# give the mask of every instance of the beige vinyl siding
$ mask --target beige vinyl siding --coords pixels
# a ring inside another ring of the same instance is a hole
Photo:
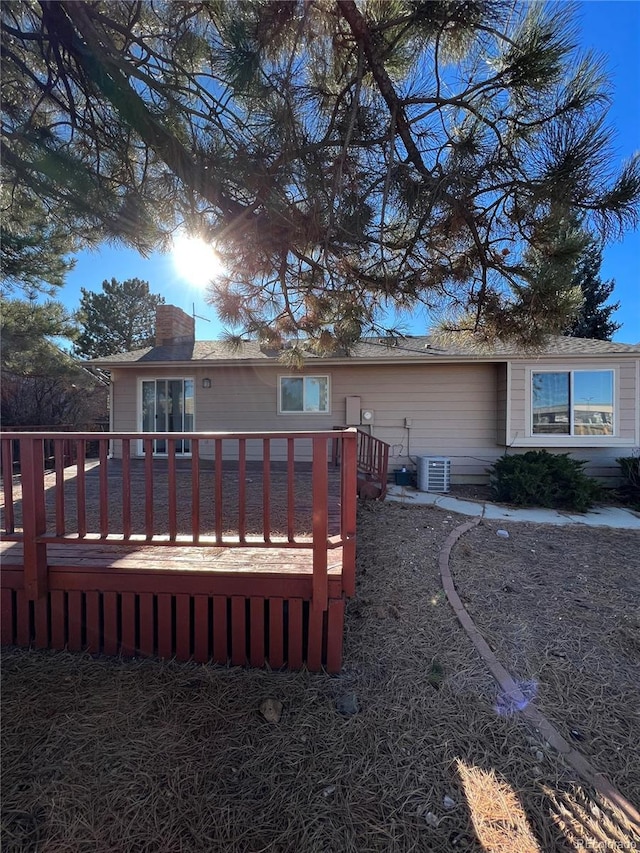
[[[497,443],[502,446],[507,443],[507,419],[508,415],[507,411],[508,405],[508,367],[506,363],[496,365],[497,397],[496,417]]]
[[[135,372],[127,369],[115,369],[111,371],[112,401],[113,408],[112,415],[112,429],[116,432],[132,432],[140,430],[140,426],[137,420],[138,394],[138,384]]]
[[[360,396],[362,408],[374,410],[374,425],[362,428],[391,445],[390,470],[405,465],[413,467],[418,456],[429,455],[450,457],[452,483],[487,482],[487,469],[503,452],[524,452],[534,446],[531,442],[516,446],[526,435],[527,367],[541,367],[541,363],[520,362],[511,363],[482,363],[406,365],[354,365],[307,368],[303,374],[330,376],[331,413],[278,414],[278,377],[292,372],[281,366],[213,365],[205,367],[114,369],[112,373],[114,414],[113,431],[139,431],[140,380],[169,377],[193,377],[195,381],[195,423],[197,431],[240,432],[329,430],[346,422],[346,396]],[[616,457],[630,453],[638,427],[638,368],[635,359],[613,364],[575,359],[563,362],[563,368],[617,368],[619,413],[618,430],[626,445],[591,447],[546,448],[589,460],[589,473],[602,477],[617,476]],[[273,460],[284,459],[285,443],[272,447]],[[213,444],[204,442],[201,451],[204,457],[212,456]],[[260,447],[248,447],[249,458],[259,458]],[[310,458],[310,443],[306,444],[298,458]],[[202,388],[202,378],[211,379],[211,389]],[[405,427],[405,418],[411,418],[411,428]]]
[[[290,372],[280,368],[271,367],[265,368],[217,366],[213,368],[179,369],[150,368],[143,370],[114,370],[112,376],[114,387],[114,408],[113,431],[140,431],[140,384],[143,379],[193,377],[195,397],[195,431],[240,432],[331,430],[334,424],[333,414],[297,414],[277,415],[277,388],[278,376]],[[272,444],[272,457],[275,461],[286,459],[285,441]],[[261,459],[262,447],[257,443],[249,442],[247,446],[247,459]],[[310,441],[304,446],[300,443],[297,448],[298,458],[311,459]],[[213,443],[205,440],[201,444],[201,453],[204,458],[213,457]],[[237,450],[227,444],[224,458],[237,458]],[[211,380],[211,388],[202,388],[202,381],[205,377]],[[336,423],[341,423],[344,418],[343,410]]]
[[[497,389],[495,364],[471,364],[459,365],[433,364],[396,366],[354,365],[303,371],[306,375],[329,374],[332,411],[328,414],[277,414],[278,376],[291,373],[282,367],[221,366],[182,371],[149,368],[142,371],[114,370],[114,432],[139,430],[139,407],[140,379],[147,378],[193,376],[195,380],[195,420],[197,431],[254,431],[329,430],[346,422],[346,396],[360,395],[362,408],[374,410],[374,425],[365,429],[391,445],[391,468],[412,464],[419,455],[446,455],[452,458],[452,481],[486,480],[485,468],[502,452],[497,445],[496,409]],[[272,459],[284,459],[284,442],[272,448]],[[213,446],[203,442],[202,456],[211,456]],[[211,389],[202,389],[202,378],[211,378]],[[413,420],[410,429],[405,428],[405,417]],[[310,458],[310,446],[306,446],[306,457]]]
[[[432,364],[397,366],[391,365],[347,368],[334,373],[333,391],[335,400],[344,401],[345,395],[354,394],[360,395],[362,408],[374,410],[374,425],[364,428],[391,446],[391,469],[405,465],[413,467],[418,456],[433,455],[450,457],[452,482],[466,482],[485,477],[485,468],[498,456],[496,420],[496,366],[489,364]],[[405,418],[411,418],[411,428],[405,428]]]

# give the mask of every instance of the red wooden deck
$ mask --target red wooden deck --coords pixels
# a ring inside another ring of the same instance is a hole
[[[353,594],[355,582],[356,433],[350,430],[339,433],[251,434],[64,435],[64,441],[75,440],[78,463],[67,469],[57,457],[53,474],[43,470],[44,441],[63,441],[59,436],[4,434],[2,457],[4,490],[1,595],[2,643],[127,655],[148,655],[243,665],[340,670],[345,597]],[[193,456],[176,460],[175,445],[186,438],[192,442]],[[250,463],[245,456],[248,441],[262,447],[262,459]],[[167,441],[168,457],[158,461],[151,452],[155,440]],[[340,469],[328,466],[334,441],[341,441]],[[199,445],[206,441],[215,449],[215,460],[200,460]],[[87,441],[98,445],[98,461],[84,464]],[[272,462],[274,442],[287,447],[283,463]],[[145,459],[132,459],[132,442],[144,441]],[[121,461],[109,459],[109,447],[117,443]],[[18,443],[20,477],[13,476]]]

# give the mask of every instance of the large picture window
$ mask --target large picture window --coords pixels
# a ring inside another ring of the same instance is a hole
[[[614,436],[614,372],[610,370],[574,370],[566,371],[532,372],[532,435],[595,436]]]
[[[329,376],[308,376],[300,377],[282,376],[279,380],[279,413],[329,413]]]

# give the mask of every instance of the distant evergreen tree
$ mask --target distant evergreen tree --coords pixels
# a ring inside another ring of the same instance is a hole
[[[74,346],[74,353],[83,358],[95,358],[142,348],[153,345],[155,334],[155,317],[157,305],[164,303],[164,297],[150,293],[148,282],[135,278],[120,282],[113,278],[102,282],[102,292],[93,292],[81,287],[82,295],[80,309],[75,316],[82,330]]]
[[[80,429],[91,428],[95,422],[106,415],[106,387],[56,344],[61,338],[71,342],[78,331],[73,318],[61,303],[53,300],[38,302],[38,293],[34,291],[29,299],[8,299],[0,295],[0,335],[2,339],[2,348],[0,352],[0,419],[4,428],[21,428],[27,426],[44,426],[48,428],[65,425]]]
[[[565,334],[568,336],[604,340],[611,340],[613,335],[622,325],[611,320],[611,315],[620,307],[620,302],[606,304],[614,290],[615,280],[603,282],[599,274],[602,261],[602,249],[593,238],[588,243],[576,264],[573,276],[573,284],[581,289],[584,300],[583,304],[574,322]]]

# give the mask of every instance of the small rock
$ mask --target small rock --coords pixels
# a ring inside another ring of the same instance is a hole
[[[455,808],[457,804],[455,800],[450,797],[445,795],[443,799],[443,805],[445,809],[450,810]]]
[[[327,798],[331,796],[335,793],[336,789],[336,785],[329,785],[323,789],[322,794],[325,798]]]
[[[342,695],[336,700],[336,707],[338,712],[346,716],[351,716],[358,713],[359,709],[356,693],[350,692]]]
[[[427,824],[435,828],[439,825],[439,819],[434,813],[430,812],[430,811],[424,814],[424,818]]]
[[[544,754],[542,751],[538,750],[537,750],[535,754],[535,756],[538,761],[542,761],[544,758]]]
[[[509,534],[508,530],[500,529],[496,531],[496,535],[500,537],[505,539],[509,538]]]
[[[259,707],[260,712],[267,721],[275,724],[279,722],[282,714],[283,707],[283,703],[276,699],[268,698],[263,700]]]
[[[572,739],[580,742],[584,741],[586,737],[584,733],[577,729],[572,728],[569,733]]]

